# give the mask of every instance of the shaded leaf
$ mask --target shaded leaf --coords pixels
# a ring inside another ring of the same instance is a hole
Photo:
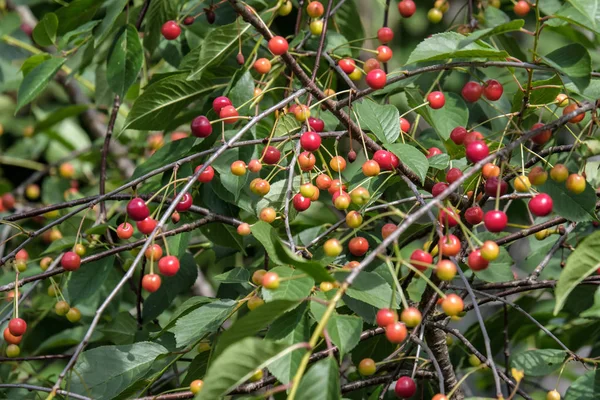
[[[559,369],[564,361],[567,354],[564,350],[550,349],[537,349],[517,353],[512,359],[511,362],[513,367],[524,371],[525,376],[546,376]]]
[[[32,36],[34,40],[38,45],[43,46],[50,46],[55,42],[58,25],[58,17],[53,13],[46,13],[43,17],[37,24],[34,28],[32,32]]]
[[[466,37],[456,32],[446,32],[433,35],[420,43],[411,54],[406,64],[411,64],[419,62],[454,59],[461,58],[505,58],[508,54],[482,42],[471,43],[461,48],[461,43]]]
[[[109,85],[114,92],[122,98],[132,84],[136,81],[144,60],[142,44],[139,38],[137,30],[134,25],[129,24],[121,33],[111,49],[108,56],[107,65],[107,77]]]
[[[311,366],[300,382],[298,390],[298,394],[297,398],[300,400],[337,400],[341,399],[341,395],[339,377],[339,369],[336,361],[334,357],[327,357]]]
[[[64,58],[59,58],[53,57],[44,61],[31,70],[24,78],[18,90],[18,97],[16,111],[32,101],[44,90],[50,81],[66,61]]]
[[[207,304],[192,311],[178,319],[174,326],[169,329],[175,336],[177,347],[182,347],[190,344],[200,339],[206,335],[216,331],[230,314],[237,303],[232,300],[218,300],[211,303]]]

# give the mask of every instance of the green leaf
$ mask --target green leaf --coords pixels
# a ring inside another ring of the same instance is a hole
[[[412,171],[420,178],[422,183],[425,180],[429,166],[428,160],[423,153],[413,146],[406,144],[397,143],[395,144],[383,144],[387,149],[392,152]]]
[[[216,64],[238,47],[238,38],[250,29],[251,25],[246,23],[240,24],[236,22],[232,24],[219,27],[210,32],[205,39],[200,51],[198,63],[195,68],[186,79],[191,80],[199,80],[206,69],[212,65]]]
[[[2,20],[2,24],[0,24],[0,36],[9,35],[19,28],[21,24],[21,20],[19,14],[15,12],[4,14]]]
[[[568,220],[576,222],[588,221],[596,218],[595,211],[596,196],[594,190],[590,185],[586,183],[585,191],[579,194],[575,194],[566,189],[565,183],[558,183],[548,178],[545,184],[540,187],[539,191],[547,194],[552,197],[554,212]]]
[[[134,172],[131,178],[132,180],[140,177],[165,165],[179,160],[192,153],[195,149],[194,145],[198,139],[189,137],[168,143],[159,149],[147,160],[139,165]]]
[[[213,400],[221,397],[248,379],[254,374],[257,369],[261,369],[274,360],[286,354],[294,349],[285,344],[273,342],[269,340],[252,337],[248,337],[230,346],[219,356],[214,361],[211,365],[204,379],[204,385],[201,391],[196,395],[195,400]]]
[[[525,376],[533,376],[538,377],[547,376],[560,368],[567,355],[564,350],[550,349],[537,349],[517,353],[511,360],[512,366],[513,367],[525,372]]]
[[[71,382],[70,390],[96,398],[115,398],[129,386],[145,375],[152,367],[157,357],[168,353],[167,349],[158,344],[149,342],[141,342],[130,345],[118,346],[102,346],[83,352],[74,368],[74,373]]]
[[[115,259],[113,255],[106,258],[86,264],[76,273],[71,274],[67,286],[67,293],[70,305],[74,306],[83,301],[93,296],[102,286],[105,282],[110,272],[113,268]]]
[[[63,58],[52,57],[38,65],[25,76],[19,88],[18,93],[17,107],[15,112],[19,110],[24,106],[34,100],[46,87],[46,86],[67,60]]]
[[[568,296],[582,280],[594,273],[600,266],[600,252],[597,251],[600,247],[600,231],[596,231],[581,242],[569,256],[565,266],[560,275],[555,290],[556,302],[554,310],[555,316],[561,310]]]
[[[100,44],[108,37],[111,32],[113,27],[119,16],[123,10],[128,1],[129,0],[108,0],[105,7],[106,13],[100,24],[94,33],[94,42],[97,47]]]
[[[399,112],[396,106],[388,105],[381,105],[370,100],[366,100],[362,102],[355,104],[354,107],[359,117],[361,125],[364,129],[369,130],[383,143],[394,143],[400,135]]]
[[[465,37],[461,34],[454,32],[446,32],[433,35],[419,44],[411,54],[406,64],[411,64],[419,62],[444,60],[453,59],[476,58],[504,58],[508,56],[507,52],[496,49],[489,45],[480,41],[469,44],[463,47],[460,46]]]
[[[121,312],[111,321],[104,326],[101,330],[104,335],[113,343],[117,345],[122,345],[131,344],[134,342],[136,333],[138,329],[137,321],[135,319],[129,312]]]
[[[107,65],[107,77],[109,85],[114,92],[122,98],[132,84],[136,81],[144,60],[142,44],[139,38],[138,32],[134,25],[130,24],[124,28],[108,54]]]
[[[89,104],[82,104],[80,105],[72,105],[59,108],[55,111],[43,119],[36,123],[35,130],[37,132],[41,132],[47,130],[51,128],[55,125],[66,119],[74,117],[79,115],[91,107]]]
[[[217,300],[217,301],[207,304],[190,312],[177,320],[174,326],[168,330],[174,334],[178,348],[186,346],[200,339],[204,336],[218,330],[221,325],[233,310],[237,303],[232,300]]]
[[[189,386],[192,381],[203,378],[208,368],[211,353],[208,350],[199,354],[193,359],[189,365],[186,376],[182,382],[182,386]]]
[[[231,270],[213,277],[213,281],[214,280],[221,283],[248,283],[251,277],[249,270],[245,268],[240,267],[236,267]]]
[[[478,40],[481,40],[493,36],[509,32],[516,31],[520,30],[524,25],[525,21],[521,19],[517,19],[500,25],[495,26],[494,28],[482,29],[470,34],[468,37],[460,42],[459,47],[464,47]]]
[[[555,75],[549,79],[534,81],[532,83],[532,88],[536,88],[540,86],[544,86],[544,88],[539,88],[535,90],[532,90],[528,101],[530,105],[544,105],[553,102],[561,91],[562,81],[558,75]],[[523,91],[517,90],[513,96],[511,112],[517,112],[521,109],[524,96]],[[535,112],[527,110],[527,114]],[[559,87],[552,87],[557,86]]]
[[[589,371],[572,383],[565,395],[564,400],[594,400],[600,398],[600,368],[595,370]]]
[[[196,296],[187,300],[176,309],[173,313],[169,322],[165,325],[163,327],[162,333],[169,330],[173,326],[174,326],[177,320],[182,317],[197,309],[203,305],[215,301],[215,299],[207,297],[200,296]]]
[[[77,242],[77,238],[74,236],[66,236],[52,242],[41,255],[45,255],[60,252],[73,247]]]
[[[274,290],[263,288],[262,292],[263,298],[266,302],[283,299],[288,300],[301,300],[309,296],[314,286],[314,280],[303,272],[285,266],[281,266],[272,269],[272,271],[277,273],[282,279],[278,288]]]
[[[298,389],[298,400],[337,400],[341,399],[341,395],[339,377],[339,369],[336,361],[334,357],[327,357],[311,366],[300,382]]]
[[[140,96],[135,101],[125,123],[124,129],[153,130],[164,130],[172,120],[174,116],[195,100],[199,99],[201,96],[214,91],[219,87],[225,85],[212,85],[208,80],[194,81],[186,81],[186,74],[177,74],[165,78],[148,86]]]
[[[34,40],[38,45],[43,46],[49,46],[55,43],[58,24],[58,17],[53,13],[46,13],[43,17],[34,28],[32,32],[32,36]]]
[[[158,46],[162,37],[160,27],[169,20],[173,20],[177,19],[178,13],[178,2],[171,0],[154,0],[150,2],[145,21],[144,45],[152,54]]]
[[[379,309],[390,307],[392,295],[392,290],[387,281],[379,275],[375,273],[363,271],[358,276],[351,287],[349,287],[346,293],[349,297],[369,304]]]
[[[500,247],[500,252],[497,258],[489,264],[488,268],[483,270],[474,272],[476,277],[486,282],[490,282],[494,283],[499,282],[504,282],[513,280],[513,272],[511,267],[514,263],[510,254],[505,247]],[[496,240],[500,238],[500,236],[485,231],[478,236],[481,241],[492,240]]]
[[[360,317],[349,315],[344,315],[334,314],[328,322],[327,325],[327,331],[330,336],[332,341],[340,349],[340,357],[348,353],[359,343],[363,325],[362,320]]]
[[[558,49],[545,56],[541,57],[547,64],[568,76],[575,85],[582,91],[589,85],[592,71],[590,54],[586,48],[580,44],[576,43],[573,43]]]
[[[450,160],[450,156],[446,153],[442,153],[434,156],[428,159],[429,167],[432,168],[439,170],[445,170],[449,165]]]
[[[56,15],[59,21],[57,34],[61,36],[69,32],[86,23],[92,19],[96,12],[103,4],[105,0],[75,0],[63,7],[62,7],[56,11]]]

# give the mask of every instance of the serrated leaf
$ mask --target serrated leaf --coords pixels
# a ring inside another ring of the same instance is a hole
[[[482,29],[470,34],[467,38],[463,40],[459,43],[459,47],[464,47],[473,42],[487,38],[493,36],[505,33],[520,30],[524,25],[525,21],[521,19],[517,19],[500,25],[495,26],[494,28]]]
[[[184,316],[197,309],[203,305],[215,301],[215,299],[207,297],[200,296],[196,296],[187,300],[176,309],[173,313],[168,323],[163,326],[163,330],[159,333],[164,333],[164,331],[168,331],[176,322],[180,318]]]
[[[566,189],[565,183],[558,183],[548,178],[545,184],[540,187],[539,191],[547,194],[553,199],[553,208],[556,213],[568,220],[576,222],[588,221],[596,218],[595,213],[596,196],[593,188],[586,182],[586,186],[585,191],[579,194],[575,194]]]
[[[349,315],[344,315],[334,314],[328,322],[327,325],[327,331],[330,336],[332,341],[339,349],[340,353],[340,357],[348,353],[359,343],[363,325],[362,320],[360,317]]]
[[[590,82],[592,69],[591,64],[591,58],[588,50],[582,45],[575,42],[554,51],[547,55],[541,57],[547,64],[568,76],[575,85],[582,91],[588,86]]]
[[[393,144],[384,144],[384,147],[396,155],[400,160],[403,163],[420,178],[421,182],[424,182],[429,168],[429,163],[425,155],[415,147],[407,144],[397,143]]]
[[[56,12],[59,22],[58,27],[58,35],[63,35],[86,23],[92,19],[96,12],[103,4],[104,0],[74,0],[67,5],[58,9]]]
[[[75,306],[81,301],[93,296],[101,288],[113,267],[114,263],[114,255],[106,258],[86,264],[76,273],[71,274],[67,286],[66,290],[70,305]]]
[[[532,88],[537,88],[536,90],[531,91],[528,101],[530,105],[542,105],[550,103],[556,99],[556,97],[561,91],[561,87],[552,87],[554,86],[562,86],[562,81],[559,76],[556,75],[548,79],[535,81],[532,82]],[[519,90],[515,92],[514,96],[513,96],[511,112],[517,112],[521,109],[524,96],[523,92]],[[544,86],[544,88],[538,88],[540,86]],[[535,111],[527,111],[531,113]]]
[[[139,38],[138,32],[134,25],[130,24],[125,27],[112,47],[107,60],[107,78],[109,85],[114,92],[122,98],[132,84],[136,81],[144,60],[142,44]]]
[[[275,300],[301,300],[309,296],[314,286],[314,280],[303,272],[291,268],[289,267],[281,266],[272,269],[272,271],[277,273],[282,279],[278,288],[273,290],[263,288],[262,294],[265,301],[268,302]]]
[[[449,165],[450,160],[450,156],[446,153],[442,153],[434,156],[428,159],[429,167],[432,168],[440,170],[445,170]]]
[[[77,243],[77,238],[74,236],[67,236],[54,241],[50,244],[42,254],[42,255],[53,254],[51,253],[61,252],[64,250],[71,248]]]
[[[339,369],[335,357],[327,357],[311,366],[300,382],[298,389],[298,400],[337,400],[341,399],[341,395],[339,377]]]
[[[169,329],[175,336],[177,347],[183,347],[190,344],[208,334],[216,331],[230,314],[237,303],[232,300],[217,300],[217,301],[207,304],[190,312],[177,320],[174,326]]]
[[[589,371],[572,383],[565,394],[564,400],[594,400],[600,398],[600,368],[595,370]]]
[[[557,282],[555,292],[556,302],[554,310],[555,316],[562,309],[568,296],[577,286],[582,280],[594,273],[600,266],[600,252],[597,251],[600,246],[600,230],[592,234],[582,241],[569,256]]]
[[[249,270],[245,268],[240,267],[236,267],[231,270],[213,277],[213,281],[214,280],[221,283],[248,283],[251,276]]]
[[[511,360],[512,367],[524,371],[525,376],[547,376],[559,369],[564,361],[567,354],[564,350],[550,349],[537,349],[517,353]]]
[[[37,24],[34,28],[32,32],[32,36],[34,40],[38,45],[43,46],[49,46],[55,43],[58,24],[58,17],[53,13],[46,13],[43,17]]]
[[[386,308],[391,304],[392,290],[388,282],[379,275],[375,273],[362,271],[355,280],[352,286],[349,287],[346,293],[349,297],[369,304],[379,309]]]
[[[360,123],[362,128],[371,131],[382,143],[394,143],[400,135],[399,111],[395,106],[389,105],[381,105],[370,100],[366,100],[362,102],[355,104],[354,108],[359,117]]]
[[[25,76],[20,86],[18,91],[16,112],[24,106],[34,100],[46,87],[46,86],[67,60],[63,58],[52,57],[38,65]]]
[[[111,32],[113,27],[119,16],[123,10],[128,1],[129,0],[108,0],[105,7],[106,13],[100,24],[94,33],[94,41],[95,45],[101,44],[108,36]]]

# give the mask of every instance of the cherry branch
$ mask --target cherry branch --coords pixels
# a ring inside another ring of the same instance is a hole
[[[534,270],[529,277],[530,282],[536,281],[543,270],[547,266],[554,255],[561,247],[567,239],[569,234],[574,230],[577,225],[575,222],[565,228],[565,232],[558,239],[553,246],[545,256],[544,258]]]

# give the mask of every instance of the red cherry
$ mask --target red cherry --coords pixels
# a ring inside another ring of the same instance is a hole
[[[15,260],[22,260],[27,261],[29,258],[28,252],[24,249],[20,249],[16,254],[15,256]]]
[[[466,156],[468,160],[474,163],[478,162],[486,158],[489,154],[489,149],[486,143],[482,141],[476,141],[469,144],[466,148]]]
[[[355,62],[353,59],[347,58],[345,58],[338,61],[338,65],[346,74],[350,74],[354,71],[356,67]]]
[[[160,288],[161,284],[161,279],[159,275],[155,274],[148,274],[143,277],[142,282],[142,287],[147,291],[151,293],[155,292]]]
[[[281,155],[280,151],[276,148],[272,146],[269,146],[264,148],[262,154],[263,160],[266,164],[273,165],[277,164],[279,162]]]
[[[392,223],[387,223],[382,227],[381,232],[383,239],[385,239],[390,235],[397,229],[397,225],[396,225]]]
[[[228,97],[224,96],[219,96],[213,100],[212,107],[216,114],[219,115],[222,109],[227,106],[231,106],[232,104],[231,100]]]
[[[480,99],[482,94],[483,90],[482,86],[476,82],[470,81],[465,84],[461,92],[463,98],[468,102],[473,103]]]
[[[325,124],[323,120],[318,118],[310,117],[308,119],[309,126],[316,132],[321,132],[325,129]]]
[[[486,81],[483,88],[483,93],[486,98],[491,101],[495,101],[501,98],[503,91],[503,86],[496,80],[491,79]]]
[[[375,176],[379,175],[380,171],[380,167],[378,163],[374,160],[367,160],[362,166],[362,171],[365,176]]]
[[[434,91],[436,92],[431,92],[427,97],[427,101],[429,102],[429,106],[433,109],[438,109],[442,108],[445,104],[445,97],[443,93],[438,91]]]
[[[134,228],[133,227],[130,223],[126,222],[124,222],[117,227],[117,235],[120,239],[125,240],[131,238],[134,232]]]
[[[195,20],[195,18],[191,16],[189,16],[184,18],[183,23],[184,25],[188,26],[193,24]]]
[[[317,187],[321,190],[325,190],[329,189],[332,185],[332,180],[328,175],[324,174],[319,174],[321,175],[318,175],[315,181]]]
[[[14,196],[10,193],[4,193],[0,198],[0,211],[4,208],[8,210],[10,210],[14,209],[16,202],[16,200]]]
[[[144,255],[147,259],[158,260],[162,257],[163,253],[163,251],[159,244],[153,244],[147,248],[144,253]]]
[[[382,44],[386,44],[392,41],[394,36],[393,30],[388,27],[383,27],[379,29],[377,33],[378,39]]]
[[[379,309],[376,315],[376,322],[379,327],[386,327],[398,321],[398,316],[395,310],[387,309],[389,308]]]
[[[150,217],[148,217],[141,221],[137,221],[136,224],[137,227],[140,232],[147,235],[151,233],[157,225],[157,221]]]
[[[443,182],[439,182],[435,184],[434,184],[432,188],[431,192],[434,197],[437,197],[449,187],[449,185]]]
[[[503,211],[497,210],[492,210],[485,213],[484,218],[484,224],[487,230],[491,232],[501,232],[506,228],[508,221],[507,215]]]
[[[460,126],[455,128],[451,131],[450,138],[455,144],[459,145],[463,144],[467,134],[467,132],[466,128]]]
[[[447,227],[453,227],[457,225],[460,220],[460,218],[457,213],[453,210],[442,209],[439,214],[438,217],[438,221],[443,225]]]
[[[161,32],[164,38],[168,40],[173,40],[177,38],[178,38],[181,33],[181,29],[177,22],[172,20],[171,20],[164,23],[161,29]]]
[[[466,134],[465,139],[464,137],[463,145],[466,147],[470,144],[476,141],[483,141],[484,137],[481,133],[477,131],[473,131]]]
[[[417,249],[413,251],[410,257],[411,263],[415,268],[421,271],[425,271],[428,267],[424,264],[433,264],[433,258],[431,254],[421,249]]]
[[[401,322],[395,322],[385,327],[385,335],[389,342],[397,344],[403,342],[406,338],[408,334],[407,329],[405,324]]]
[[[271,69],[271,65],[270,61],[266,58],[261,58],[257,60],[256,60],[253,66],[256,71],[260,74],[263,75],[268,73]]]
[[[481,256],[481,250],[477,249],[471,252],[468,257],[468,265],[471,270],[475,271],[479,271],[483,270],[487,268],[489,264],[489,261],[488,261]]]
[[[237,110],[234,106],[230,105],[224,107],[220,110],[219,117],[219,118],[224,120],[223,122],[226,124],[233,124],[238,121],[239,117],[238,119],[239,114]]]
[[[373,156],[373,160],[377,162],[382,170],[392,170],[398,167],[399,163],[399,160],[396,155],[391,152],[384,150],[377,150]]]
[[[508,190],[508,184],[503,180],[496,177],[491,177],[486,180],[484,187],[484,190],[487,195],[491,197],[496,197],[498,189],[498,183],[500,186],[500,197],[506,194]]]
[[[472,225],[476,225],[482,222],[484,214],[482,208],[477,206],[473,206],[475,207],[471,207],[466,210],[464,215],[467,222]]]
[[[352,255],[359,257],[364,255],[368,251],[369,247],[368,241],[365,238],[361,237],[355,237],[350,240],[350,241],[348,245],[349,250]]]
[[[533,215],[538,216],[545,216],[551,213],[553,208],[553,200],[548,194],[544,193],[540,193],[535,196],[529,201],[528,205],[529,209]]]
[[[451,184],[457,180],[463,175],[461,170],[458,168],[452,168],[447,172],[446,177],[446,179],[447,183]]]
[[[300,139],[300,142],[303,149],[307,151],[314,151],[318,150],[321,145],[321,137],[316,132],[310,131],[306,131],[308,132],[303,133]]]
[[[178,271],[180,267],[180,263],[177,257],[170,255],[171,256],[166,256],[159,259],[158,263],[158,267],[161,274],[167,276],[175,276]]]
[[[411,127],[409,121],[404,118],[400,118],[400,123],[401,131],[405,133],[408,133]]]
[[[416,11],[416,6],[413,0],[403,0],[399,2],[398,7],[399,13],[400,13],[402,17],[407,18],[411,17]]]
[[[386,74],[383,70],[379,69],[374,69],[367,74],[366,78],[366,82],[369,87],[376,90],[380,89],[385,87],[387,78]]]
[[[9,321],[8,328],[10,333],[15,336],[21,336],[26,332],[27,328],[27,324],[25,320],[21,318],[14,318]]]
[[[268,45],[270,51],[275,55],[281,55],[287,52],[289,47],[289,45],[286,39],[280,36],[276,36],[269,40]]]
[[[302,194],[298,193],[293,197],[293,205],[296,210],[300,212],[307,210],[310,206],[311,202],[310,198],[304,197]]]
[[[81,264],[81,259],[79,255],[72,251],[70,251],[65,253],[61,259],[61,265],[65,270],[69,271],[73,271],[78,270]]]
[[[194,136],[203,138],[209,136],[212,132],[212,126],[208,118],[204,116],[198,116],[192,120],[191,127],[191,131]]]
[[[542,145],[546,143],[551,139],[552,135],[552,132],[549,128],[548,130],[544,130],[539,133],[531,138],[531,141],[535,143],[535,144]],[[537,123],[532,126],[532,130],[534,130],[542,127],[545,125],[542,123]]]
[[[407,376],[402,376],[397,381],[394,389],[397,397],[402,398],[409,398],[413,396],[416,392],[416,384],[414,380]]]
[[[17,345],[20,344],[21,340],[22,340],[22,336],[16,336],[11,333],[8,327],[4,329],[3,336],[5,341],[9,344]]]
[[[181,200],[176,206],[176,210],[180,212],[186,211],[190,209],[193,203],[193,200],[191,195],[187,192],[183,195],[183,196]]]
[[[201,173],[200,174],[197,179],[199,182],[206,183],[210,182],[213,179],[214,175],[214,170],[211,166],[207,166],[207,168]],[[195,168],[195,172],[197,172],[203,165],[201,164]]]
[[[388,46],[382,45],[377,48],[377,60],[384,63],[388,62],[392,57],[393,56],[393,52]]]
[[[140,221],[146,218],[151,214],[144,200],[140,198],[133,198],[128,202],[127,207],[127,213],[129,217],[135,221]]]
[[[426,158],[430,158],[434,156],[442,154],[442,152],[439,148],[435,147],[432,147],[428,149],[428,154],[427,152]]]
[[[461,249],[461,243],[457,236],[453,235],[454,234],[450,234],[441,237],[438,243],[440,250],[441,255],[450,257],[458,255]]]
[[[529,12],[530,10],[530,6],[528,2],[524,0],[520,0],[515,4],[514,9],[515,14],[522,17],[526,16]]]

